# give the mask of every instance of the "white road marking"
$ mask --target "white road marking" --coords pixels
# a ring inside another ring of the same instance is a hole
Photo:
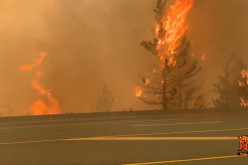
[[[39,143],[50,142],[75,141],[205,141],[224,140],[238,140],[238,138],[236,137],[113,137],[115,136],[111,137],[110,136],[108,137],[95,137],[77,138],[60,139],[48,140],[37,140],[25,141],[7,142],[0,142],[0,145],[5,145],[20,144]]]
[[[163,124],[154,124],[140,125],[132,125],[135,127],[148,127],[159,126],[163,126],[178,125],[188,125],[203,124],[213,124],[220,123],[223,121],[211,121],[207,122],[199,122],[185,123],[173,123],[167,124],[169,123]]]
[[[199,133],[214,132],[222,132],[233,131],[248,130],[248,128],[232,128],[228,129],[224,129],[208,130],[199,130],[187,131],[183,131],[169,132],[165,132],[149,133],[133,134],[127,134],[123,135],[125,134],[119,135],[109,135],[112,136],[123,137],[127,136],[131,137],[129,136],[141,136],[156,135],[163,135],[178,134],[182,134],[195,133]]]
[[[221,159],[234,158],[238,158],[238,156],[236,155],[229,155],[227,156],[219,156],[213,157],[197,158],[189,159],[173,160],[167,160],[163,161],[149,162],[138,163],[122,164],[123,165],[147,165],[162,164],[172,163],[187,162],[197,161],[210,160]]]
[[[238,140],[238,137],[114,137],[108,136],[110,137],[95,137],[81,138],[65,139],[63,140],[74,141],[194,141],[211,140]]]
[[[34,141],[36,140],[30,141],[23,141],[9,142],[1,142],[0,145],[9,145],[18,144],[22,144],[37,143],[52,142],[65,141],[65,139],[57,139],[53,140],[40,140]]]

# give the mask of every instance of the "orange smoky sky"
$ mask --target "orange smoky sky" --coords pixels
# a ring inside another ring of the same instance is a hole
[[[30,115],[29,107],[36,97],[35,93],[30,87],[30,83],[33,73],[22,74],[17,67],[22,64],[28,64],[36,59],[39,52],[43,50],[49,54],[39,68],[46,73],[40,81],[58,99],[61,104],[62,113],[77,112],[90,112],[92,105],[100,94],[105,84],[112,93],[115,99],[113,110],[118,111],[131,108],[135,110],[155,109],[140,102],[135,95],[135,89],[139,80],[139,74],[146,74],[149,69],[148,65],[156,59],[140,46],[140,41],[152,39],[151,29],[155,22],[153,10],[157,0],[89,0],[39,0],[33,1],[21,0],[1,0],[0,5],[0,60],[0,115]],[[248,24],[247,18],[248,12],[248,1],[242,0],[195,0],[188,18],[190,29],[188,36],[191,41],[194,55],[200,59],[203,53],[207,51],[203,66],[202,77],[205,81],[204,90],[211,91],[212,85],[221,73],[227,57],[233,52],[242,57],[247,62]]]

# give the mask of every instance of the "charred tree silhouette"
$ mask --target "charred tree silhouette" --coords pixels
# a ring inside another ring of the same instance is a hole
[[[214,85],[214,92],[219,96],[215,99],[213,99],[213,103],[215,107],[222,108],[227,108],[240,107],[241,101],[241,97],[242,97],[247,100],[247,84],[245,81],[246,77],[242,77],[241,72],[245,67],[240,57],[239,57],[234,54],[232,54],[228,59],[224,68],[224,74],[221,76],[219,76],[219,82],[215,84]],[[240,83],[244,83],[242,87]]]
[[[109,90],[106,85],[105,85],[102,90],[102,92],[100,96],[98,98],[97,102],[93,105],[92,110],[98,112],[109,112],[111,109],[114,103],[114,99],[111,92]]]
[[[180,42],[177,47],[169,56],[173,56],[172,60],[166,57],[161,60],[161,56],[159,55],[158,46],[161,39],[165,37],[167,32],[163,29],[163,15],[166,9],[166,0],[158,0],[157,3],[156,8],[154,9],[156,21],[160,28],[156,29],[157,33],[154,37],[152,41],[142,41],[141,44],[146,50],[150,52],[154,55],[158,57],[158,62],[161,65],[151,65],[150,71],[149,78],[140,77],[143,83],[143,94],[138,96],[140,100],[150,105],[160,105],[163,110],[172,109],[178,109],[197,108],[205,106],[205,95],[199,93],[200,88],[200,84],[196,84],[196,76],[201,70],[199,63],[196,59],[192,56],[191,51],[190,41],[183,35]]]

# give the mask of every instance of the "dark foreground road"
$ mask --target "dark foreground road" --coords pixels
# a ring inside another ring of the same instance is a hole
[[[17,120],[13,117],[9,122],[0,122],[0,165],[152,165],[156,164],[201,165],[215,164],[232,165],[248,165],[248,157],[237,157],[238,144],[237,135],[248,134],[248,112],[241,113],[215,114],[208,113],[208,115],[199,113],[197,115],[191,114],[174,114],[171,116],[138,116],[131,118],[125,119],[125,117],[116,119],[105,118],[94,120],[58,120],[51,118],[47,121],[40,122],[33,120],[30,122]]]

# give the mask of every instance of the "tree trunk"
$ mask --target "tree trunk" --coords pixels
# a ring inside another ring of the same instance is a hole
[[[182,108],[182,90],[181,92],[182,88],[181,75],[181,70],[182,69],[178,68],[178,100],[179,106],[178,107],[180,111]]]
[[[165,74],[166,70],[164,67],[163,72],[163,103],[162,107],[163,105],[162,110],[167,110],[167,101],[166,92],[167,94],[166,89],[166,77],[165,79],[166,73]]]
[[[162,100],[163,102],[162,107],[163,105],[162,110],[164,110],[164,111],[168,109],[168,105],[166,104],[168,104],[167,99],[167,84],[166,80],[167,68],[167,63],[168,65],[167,59],[165,59],[164,64],[163,70],[162,72],[163,76],[162,74],[163,82],[163,86],[162,84],[163,90],[163,100]]]

